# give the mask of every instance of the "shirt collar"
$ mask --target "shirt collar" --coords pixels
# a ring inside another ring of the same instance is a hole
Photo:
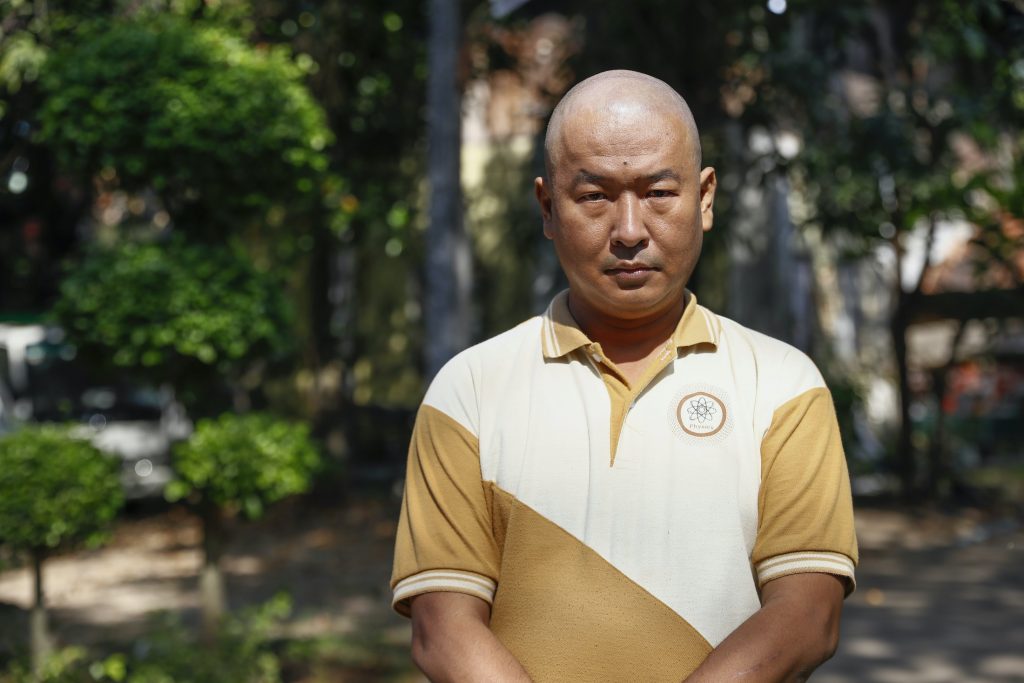
[[[542,317],[542,349],[545,359],[557,359],[567,355],[578,348],[588,346],[593,343],[581,329],[569,310],[568,303],[568,290],[564,290],[554,297]],[[689,347],[704,343],[717,346],[718,340],[717,320],[705,309],[697,304],[697,297],[687,289],[687,304],[672,336],[672,342],[677,349]]]

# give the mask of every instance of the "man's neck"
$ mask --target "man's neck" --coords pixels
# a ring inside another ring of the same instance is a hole
[[[670,306],[649,316],[635,319],[621,319],[604,314],[574,297],[570,289],[568,301],[569,310],[586,335],[592,340],[600,344],[605,355],[616,365],[645,363],[649,358],[672,337],[689,299],[685,294]]]

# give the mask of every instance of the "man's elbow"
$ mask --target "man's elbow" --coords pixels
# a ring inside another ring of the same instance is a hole
[[[819,664],[826,662],[834,656],[838,648],[839,638],[839,625],[837,619],[835,624],[830,626],[822,636],[820,645],[819,656]]]
[[[831,659],[837,652],[840,636],[841,605],[823,605],[817,611],[814,643],[811,649],[812,658],[814,659],[813,666],[817,666]]]
[[[420,670],[429,675],[437,670],[438,654],[438,640],[430,621],[424,620],[413,620],[411,647],[411,657],[414,663]]]
[[[430,636],[425,633],[426,629],[414,629],[411,646],[411,657],[415,665],[422,671],[426,672],[432,669],[432,661],[430,643]]]
[[[809,574],[783,578],[765,594],[771,602],[778,600],[779,607],[787,614],[785,621],[791,635],[790,641],[796,649],[797,671],[806,674],[833,657],[838,648],[843,597],[843,586],[837,577],[821,574]]]
[[[432,680],[449,680],[453,669],[465,665],[467,653],[471,652],[481,636],[481,631],[486,631],[490,605],[477,597],[451,592],[435,592],[421,595],[412,599],[411,605],[412,627],[411,655],[414,663]]]

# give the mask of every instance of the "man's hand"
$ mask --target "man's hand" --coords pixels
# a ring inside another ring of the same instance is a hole
[[[806,573],[786,576],[770,581],[762,588],[762,607],[723,641],[691,676],[686,679],[686,683],[707,683],[729,681],[776,683],[806,680],[813,670],[833,655],[838,642],[840,616],[844,594],[842,579],[823,573]]]
[[[490,606],[484,600],[465,594],[450,592],[435,592],[420,595],[412,599],[410,606],[413,626],[412,656],[415,663],[434,683],[469,681],[485,681],[518,683],[531,681],[529,676],[512,654],[503,646],[489,629]]]

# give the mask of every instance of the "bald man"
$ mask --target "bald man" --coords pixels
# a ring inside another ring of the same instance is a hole
[[[552,114],[545,142],[546,174],[534,182],[546,237],[551,240],[569,283],[543,314],[459,354],[439,374],[427,392],[414,429],[391,583],[395,609],[413,619],[413,659],[433,681],[801,681],[835,650],[842,599],[853,589],[857,551],[848,478],[832,401],[814,364],[797,349],[747,329],[701,306],[686,286],[712,224],[716,179],[714,168],[702,168],[698,131],[685,101],[665,83],[642,74],[618,71],[596,75],[572,88]]]

